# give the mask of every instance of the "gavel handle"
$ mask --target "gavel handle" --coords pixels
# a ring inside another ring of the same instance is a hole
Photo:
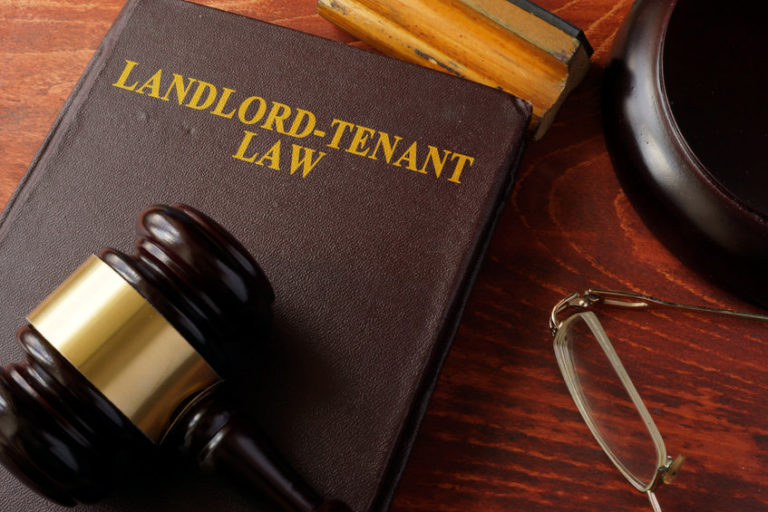
[[[291,468],[287,465],[262,433],[249,421],[241,417],[236,417],[215,434],[202,453],[201,466],[229,476],[248,485],[254,485],[266,492],[289,512],[337,512],[350,511],[346,505],[332,501],[323,501],[313,489]]]
[[[169,437],[185,451],[196,458],[201,467],[229,477],[249,487],[255,487],[264,492],[288,512],[353,512],[345,503],[335,500],[323,500],[286,462],[254,422],[230,409],[225,399],[217,399],[221,394],[217,389],[188,407],[176,422]]]

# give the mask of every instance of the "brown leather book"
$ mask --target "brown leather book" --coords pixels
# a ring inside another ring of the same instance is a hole
[[[184,202],[208,214],[242,240],[269,276],[276,292],[274,337],[254,367],[254,388],[246,390],[253,414],[299,472],[322,493],[344,499],[358,511],[387,509],[499,212],[509,192],[530,112],[529,104],[497,90],[333,42],[178,0],[129,0],[81,78],[0,219],[0,326],[5,334],[0,350],[3,365],[23,358],[13,335],[29,312],[89,255],[107,246],[130,252],[137,215],[150,204]],[[252,496],[219,480],[181,470],[151,474],[139,485],[119,489],[107,502],[78,508],[93,511],[226,511],[271,510]],[[0,509],[16,512],[58,510],[0,469]]]

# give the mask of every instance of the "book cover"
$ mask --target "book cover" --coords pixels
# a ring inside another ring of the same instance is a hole
[[[321,492],[344,499],[358,511],[387,509],[496,219],[511,186],[531,106],[500,91],[305,34],[178,0],[129,0],[81,78],[0,219],[0,325],[7,334],[0,348],[2,364],[23,359],[13,335],[29,312],[89,255],[107,246],[130,252],[137,215],[150,204],[184,202],[210,215],[241,240],[269,276],[276,293],[274,334],[260,361],[253,361],[254,387],[247,391],[252,413],[299,473]],[[161,481],[79,509],[95,511],[254,510],[253,498],[222,482],[190,472],[164,475]],[[0,509],[17,511],[58,510],[0,469]]]

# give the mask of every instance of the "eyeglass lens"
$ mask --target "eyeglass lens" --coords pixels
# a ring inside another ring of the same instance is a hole
[[[580,394],[586,411],[590,418],[595,435],[602,439],[606,450],[612,453],[615,463],[623,466],[625,470],[643,485],[649,485],[657,471],[658,457],[654,441],[640,414],[631,399],[629,394],[597,337],[607,336],[593,313],[575,315],[569,320],[565,334],[568,344],[577,386],[575,391]]]

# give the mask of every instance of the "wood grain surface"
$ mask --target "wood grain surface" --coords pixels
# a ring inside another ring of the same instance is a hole
[[[603,454],[579,416],[558,371],[547,326],[549,310],[565,294],[592,286],[633,290],[680,301],[743,309],[754,308],[689,271],[653,238],[629,204],[614,175],[603,139],[599,102],[601,79],[615,34],[631,4],[630,0],[539,0],[539,4],[583,29],[595,49],[592,68],[584,83],[568,98],[547,136],[527,148],[515,186],[492,243],[391,510],[436,512],[651,510],[645,497],[633,490]],[[616,346],[664,437],[670,454],[685,453],[688,458],[676,483],[658,492],[664,511],[768,511],[768,491],[762,492],[768,476],[768,424],[764,413],[768,399],[767,344],[759,326],[661,313],[616,320],[638,334],[618,339]],[[119,10],[121,0],[0,0],[0,204],[5,204],[28,166],[59,110]],[[359,42],[317,16],[314,0],[209,0],[206,4],[359,46]]]

